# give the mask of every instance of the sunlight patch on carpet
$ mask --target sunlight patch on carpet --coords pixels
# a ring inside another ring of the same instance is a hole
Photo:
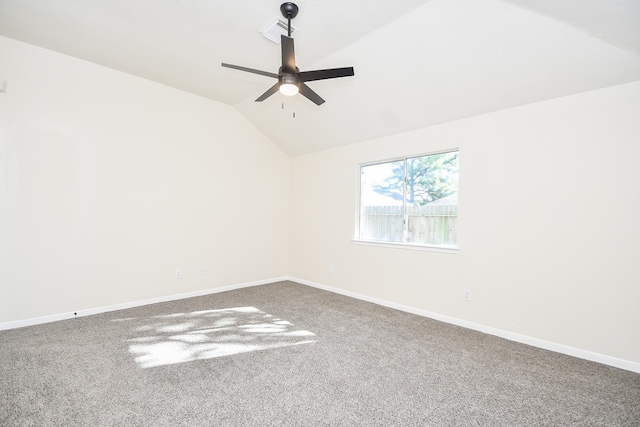
[[[290,322],[277,318],[254,307],[238,307],[223,309],[198,311],[189,313],[175,313],[145,318],[128,318],[115,321],[131,323],[135,336],[127,340],[129,351],[134,357],[136,363],[143,368],[148,368],[232,355],[237,354],[311,343],[315,334],[309,331],[296,329]]]

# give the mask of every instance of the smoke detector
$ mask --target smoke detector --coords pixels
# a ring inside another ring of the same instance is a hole
[[[280,44],[281,39],[281,35],[288,36],[288,23],[278,18],[277,18],[261,30],[261,33],[267,38],[277,44]],[[295,28],[291,25],[291,34],[295,33]]]

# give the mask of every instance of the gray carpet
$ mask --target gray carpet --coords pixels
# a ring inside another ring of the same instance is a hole
[[[0,426],[417,426],[640,426],[640,375],[532,347],[293,283],[279,283],[0,332]]]

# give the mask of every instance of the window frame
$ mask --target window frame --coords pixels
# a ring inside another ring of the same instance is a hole
[[[443,245],[403,242],[395,242],[389,241],[364,239],[360,238],[361,215],[362,211],[361,201],[362,193],[362,170],[364,167],[385,164],[399,161],[403,161],[405,166],[404,171],[405,177],[403,187],[403,217],[406,217],[406,162],[410,159],[434,155],[457,152],[458,154],[458,162],[460,162],[460,147],[454,147],[446,149],[425,153],[408,155],[373,161],[358,163],[356,171],[356,195],[355,226],[354,235],[352,239],[352,243],[359,245],[424,251],[447,253],[457,254],[460,250],[459,243],[456,238],[456,245]],[[459,177],[458,179],[458,194],[459,192]],[[458,164],[458,174],[460,169]]]

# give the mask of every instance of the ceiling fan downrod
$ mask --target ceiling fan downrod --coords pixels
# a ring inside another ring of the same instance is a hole
[[[299,9],[297,5],[291,2],[286,2],[281,5],[280,8],[282,15],[287,18],[288,24],[288,37],[291,37],[291,20],[297,16]]]

